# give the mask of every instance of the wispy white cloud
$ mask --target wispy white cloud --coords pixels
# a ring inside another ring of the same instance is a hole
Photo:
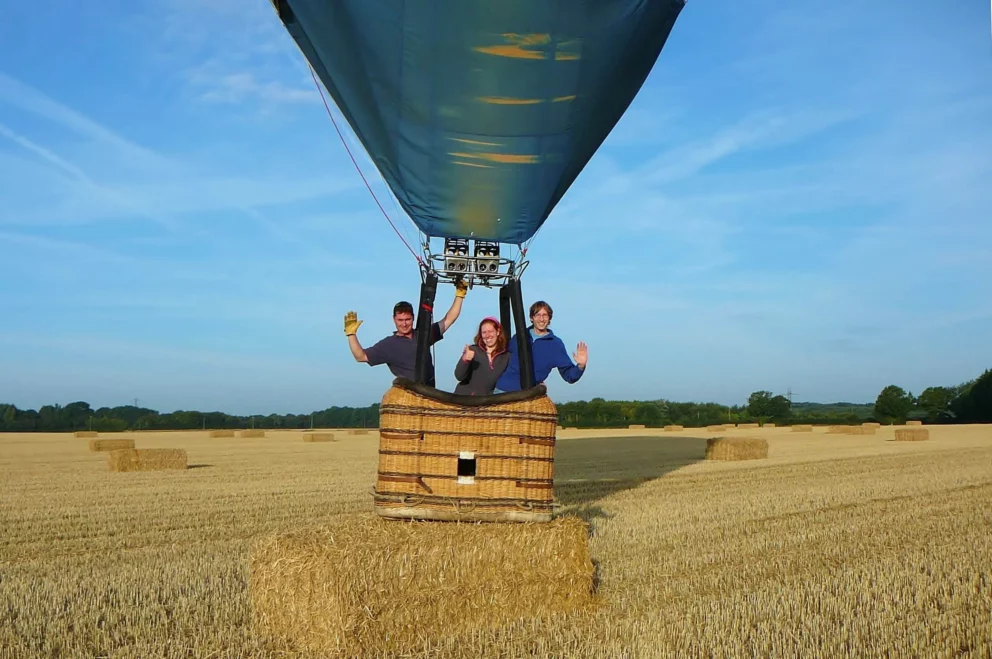
[[[5,104],[50,121],[77,134],[91,139],[105,148],[112,148],[123,154],[135,166],[170,169],[175,165],[160,154],[135,143],[78,112],[14,78],[0,71],[0,104]]]
[[[280,81],[259,82],[252,72],[226,73],[215,79],[200,75],[193,82],[206,89],[199,97],[206,102],[239,104],[251,100],[257,100],[269,103],[304,103],[311,104],[319,102],[319,96],[316,90],[290,86]]]

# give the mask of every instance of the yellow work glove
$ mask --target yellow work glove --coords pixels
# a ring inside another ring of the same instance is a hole
[[[455,283],[455,296],[458,298],[463,298],[467,295],[468,286],[467,282],[463,279],[462,279]]]
[[[345,316],[344,321],[344,331],[347,336],[355,335],[363,321],[357,319],[357,313],[353,311],[349,311]]]

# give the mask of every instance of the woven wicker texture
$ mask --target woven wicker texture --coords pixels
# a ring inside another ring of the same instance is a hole
[[[506,519],[519,519],[520,512],[550,513],[553,500],[554,458],[557,410],[546,394],[522,401],[467,407],[431,398],[395,385],[384,395],[380,408],[379,468],[376,489],[376,508],[380,515],[391,516],[391,509],[403,508],[403,513],[392,511],[396,516],[415,517],[418,509],[423,511],[423,518],[438,518],[432,511],[454,511],[460,519],[492,519],[501,512],[514,513]]]

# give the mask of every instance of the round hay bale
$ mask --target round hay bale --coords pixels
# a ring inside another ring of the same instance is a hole
[[[417,651],[448,635],[495,628],[522,618],[539,618],[575,610],[592,603],[594,571],[589,549],[589,525],[571,516],[540,524],[502,524],[403,522],[364,517],[344,520],[329,526],[269,536],[255,542],[250,555],[249,588],[255,626],[261,632],[295,647],[326,655],[341,653],[357,656],[378,656]]]
[[[814,426],[810,425],[799,424],[791,426],[791,432],[812,432]]]
[[[707,442],[705,460],[737,461],[768,458],[768,444],[765,439],[757,438],[709,438]]]
[[[895,429],[895,441],[924,441],[929,439],[929,430],[924,428],[909,428],[905,429]]]

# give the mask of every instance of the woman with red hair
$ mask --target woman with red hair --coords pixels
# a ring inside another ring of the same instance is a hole
[[[455,377],[459,382],[454,391],[455,394],[473,395],[493,395],[496,382],[506,368],[509,360],[509,354],[506,350],[506,340],[502,331],[499,321],[492,317],[487,317],[481,321],[473,345],[467,345],[454,370]]]

